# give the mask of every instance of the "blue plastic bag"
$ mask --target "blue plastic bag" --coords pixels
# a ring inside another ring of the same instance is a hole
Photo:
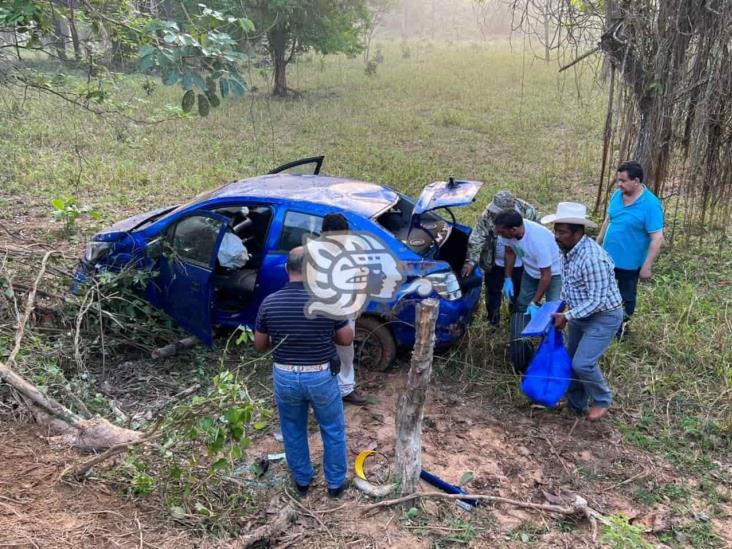
[[[540,404],[550,407],[555,406],[564,395],[569,387],[572,376],[571,360],[563,342],[562,334],[552,325],[531,361],[521,382],[521,389],[527,397]]]

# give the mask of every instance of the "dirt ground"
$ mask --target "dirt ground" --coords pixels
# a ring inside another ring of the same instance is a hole
[[[647,540],[657,544],[652,534],[667,531],[681,524],[682,518],[667,501],[646,507],[633,500],[633,489],[646,483],[692,483],[660,458],[622,445],[621,436],[609,422],[596,425],[561,414],[521,406],[506,415],[462,396],[445,382],[435,383],[428,394],[423,427],[423,468],[456,485],[466,471],[474,475],[465,488],[472,493],[488,494],[537,503],[554,503],[574,492],[586,498],[592,508],[606,515],[622,514],[648,529]],[[43,431],[25,424],[6,423],[0,434],[0,547],[181,547],[236,546],[236,541],[226,542],[198,538],[175,523],[159,508],[125,500],[103,481],[91,479],[83,483],[57,482],[60,473],[69,465],[85,457],[58,446]],[[293,526],[271,544],[276,547],[432,547],[460,544],[475,546],[518,547],[530,543],[540,547],[595,547],[590,527],[585,520],[554,516],[501,504],[481,506],[469,513],[450,501],[424,500],[419,511],[393,507],[365,516],[363,509],[370,499],[351,487],[340,500],[329,500],[320,473],[307,497],[297,502],[285,493],[286,465],[280,460],[271,462],[263,480],[270,476],[268,509],[250,528],[270,521],[276,511],[288,502],[296,508],[299,518]],[[394,414],[397,400],[406,380],[406,369],[392,373],[364,375],[362,385],[373,401],[365,407],[346,407],[350,467],[359,451],[370,448],[379,452],[365,463],[371,481],[385,482],[389,463],[393,460]],[[267,434],[256,440],[248,456],[282,452],[282,445],[274,439],[275,421]],[[727,504],[712,522],[716,532],[732,547],[732,534],[726,524],[732,516],[732,508]],[[322,448],[316,425],[312,424],[310,443],[314,462],[319,465]],[[683,504],[705,518],[703,503],[691,500]],[[423,491],[435,490],[423,482]]]

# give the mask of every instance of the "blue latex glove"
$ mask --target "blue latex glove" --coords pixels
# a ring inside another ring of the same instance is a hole
[[[532,302],[528,305],[526,313],[532,317],[534,316],[534,314],[540,310],[540,306],[535,304],[536,303]]]
[[[505,278],[503,286],[502,291],[505,297],[509,299],[513,299],[514,295],[514,289],[513,282],[511,278]]]

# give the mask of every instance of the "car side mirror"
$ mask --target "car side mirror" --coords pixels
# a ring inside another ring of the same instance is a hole
[[[164,249],[164,243],[165,239],[161,236],[151,241],[147,244],[146,251],[146,256],[151,259],[157,259],[163,255]]]

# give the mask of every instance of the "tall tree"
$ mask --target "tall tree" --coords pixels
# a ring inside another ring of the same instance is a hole
[[[363,47],[362,36],[367,28],[369,13],[366,0],[250,0],[243,2],[248,16],[252,18],[256,28],[264,32],[266,40],[263,45],[271,58],[274,72],[273,96],[286,96],[290,90],[287,85],[286,70],[288,64],[299,54],[312,49],[323,54],[342,52],[348,54],[355,54],[361,51]]]
[[[558,34],[556,44],[574,53],[580,61],[595,52],[602,52],[622,86],[619,93],[612,91],[606,126],[606,144],[613,141],[618,158],[632,157],[640,161],[648,175],[648,182],[656,192],[671,191],[686,197],[687,219],[718,224],[724,231],[728,227],[732,195],[732,155],[726,154],[732,147],[732,2],[728,0],[514,0],[513,5],[525,31],[543,34],[526,15],[539,8],[549,15]],[[611,119],[614,112],[618,117],[614,127]],[[612,163],[603,157],[603,165]],[[672,159],[676,169],[670,170]]]
[[[188,10],[182,9],[186,16],[182,23],[158,20],[154,15],[158,11],[156,2],[148,0],[139,5],[132,0],[107,0],[103,1],[75,0],[12,0],[0,3],[0,85],[6,89],[30,88],[49,93],[100,114],[110,113],[93,106],[105,100],[104,82],[106,70],[99,62],[101,57],[117,67],[129,61],[140,62],[140,69],[158,74],[165,85],[180,84],[184,93],[182,104],[184,111],[190,111],[197,100],[199,114],[204,116],[228,94],[241,95],[247,89],[238,71],[238,65],[245,57],[238,49],[238,43],[226,32],[234,28],[243,36],[254,31],[252,21],[243,16],[235,17],[199,4]],[[86,84],[65,86],[65,74],[55,78],[34,69],[23,62],[22,52],[40,52],[67,61],[66,45],[70,41],[73,47],[74,61],[89,74]]]

